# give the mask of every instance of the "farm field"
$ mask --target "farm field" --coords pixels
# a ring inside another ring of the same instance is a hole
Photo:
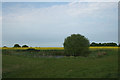
[[[68,57],[64,56],[64,55],[60,55],[61,53],[63,54],[64,50],[63,48],[40,48],[42,49],[34,48],[42,51],[35,52],[33,51],[24,51],[25,49],[24,47],[24,50],[12,48],[6,49],[4,47],[2,55],[3,69],[3,78],[117,78],[118,72],[118,47],[90,47],[90,53],[88,57],[79,57],[81,56],[75,57],[72,56]],[[107,53],[107,55],[97,56],[98,51],[99,52],[103,52],[103,51]],[[47,57],[39,57],[44,54],[46,54],[49,56]],[[51,54],[54,56],[61,56],[63,57],[52,57]],[[55,54],[52,54],[53,53]]]
[[[9,47],[4,47],[6,48],[2,47],[4,48],[0,47],[0,49],[9,49],[16,50],[14,49],[23,50],[30,48],[33,48],[39,50],[63,50],[65,48],[63,47],[31,47],[25,48],[19,47],[21,48]],[[118,47],[114,47],[107,46],[103,47],[90,47],[90,49],[118,49]]]
[[[2,78],[6,79],[13,78],[22,78],[20,79],[26,78],[30,79],[31,78],[49,78],[53,79],[64,78],[62,79],[71,78],[91,78],[118,79],[120,75],[118,67],[119,63],[118,57],[120,48],[120,40],[118,34],[118,8],[119,4],[115,2],[105,3],[107,2],[100,1],[100,3],[96,2],[78,1],[57,1],[52,2],[48,1],[42,2],[41,1],[37,2],[32,2],[28,0],[28,2],[9,2],[9,1],[1,3],[1,9],[2,14],[0,19],[2,20],[1,32],[0,49],[0,63],[2,63],[0,67],[2,74]]]

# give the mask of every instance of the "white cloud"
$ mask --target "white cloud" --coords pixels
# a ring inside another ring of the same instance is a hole
[[[73,2],[75,3],[70,3],[67,5],[56,5],[51,7],[43,8],[19,8],[20,7],[12,8],[14,7],[10,8],[13,12],[14,10],[13,14],[12,12],[7,15],[4,16],[5,20],[12,21],[17,21],[21,22],[28,21],[33,21],[31,22],[35,21],[40,20],[43,22],[45,19],[45,23],[47,18],[48,20],[48,21],[52,19],[56,19],[55,20],[57,19],[66,18],[66,16],[71,17],[85,16],[89,16],[90,13],[90,15],[92,14],[98,12],[96,11],[100,12],[105,10],[108,9],[116,7],[117,3],[116,4],[114,3],[91,3],[85,4],[77,2]]]

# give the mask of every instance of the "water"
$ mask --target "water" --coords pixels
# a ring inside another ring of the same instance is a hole
[[[65,56],[35,56],[33,57],[45,58],[63,58]]]

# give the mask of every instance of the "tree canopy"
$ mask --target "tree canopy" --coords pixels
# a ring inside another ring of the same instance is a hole
[[[89,45],[92,46],[117,46],[117,44],[112,42],[113,43],[97,43],[93,42]]]
[[[15,44],[14,47],[21,47],[19,44]]]
[[[89,52],[89,40],[85,37],[83,35],[77,34],[72,34],[72,35],[67,37],[64,41],[63,45],[64,45],[65,54],[68,56],[87,56]]]

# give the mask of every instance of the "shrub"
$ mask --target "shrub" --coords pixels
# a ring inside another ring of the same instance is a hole
[[[41,50],[37,50],[33,48],[29,48],[27,49],[26,50],[26,51],[30,51],[31,52],[36,51],[34,52],[39,52]]]
[[[87,56],[89,53],[89,40],[83,36],[79,34],[72,34],[72,35],[67,37],[64,41],[64,43],[63,43],[66,56]]]
[[[35,51],[37,49],[32,48],[28,48],[27,51]]]

